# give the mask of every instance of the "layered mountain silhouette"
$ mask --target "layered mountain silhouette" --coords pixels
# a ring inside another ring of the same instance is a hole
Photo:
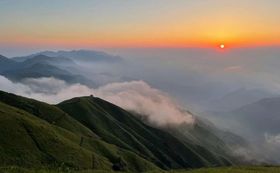
[[[45,51],[33,54],[27,56],[19,57],[15,57],[12,59],[18,62],[22,62],[28,59],[35,57],[39,55],[44,55],[50,57],[66,57],[75,61],[86,62],[94,62],[92,63],[101,62],[107,62],[111,63],[114,62],[114,63],[123,61],[122,60],[122,58],[118,56],[115,56],[105,53],[106,52],[87,50],[74,50],[70,51]]]
[[[118,56],[114,56],[103,52],[86,50],[75,50],[71,51],[56,51],[58,52],[47,51],[41,52],[26,56],[10,58],[7,58],[3,56],[0,56],[0,75],[4,76],[9,79],[16,82],[20,82],[27,78],[32,78],[53,77],[57,79],[63,80],[71,84],[78,83],[92,87],[96,87],[100,85],[100,83],[112,80],[118,79],[117,77],[111,76],[114,74],[96,73],[91,74],[91,77],[82,74],[81,70],[83,67],[78,65],[85,64],[114,64],[123,62],[122,58]],[[91,79],[93,75],[99,81],[94,81]]]
[[[2,75],[13,81],[21,81],[27,78],[35,78],[48,77],[52,77],[63,80],[69,83],[79,83],[91,86],[95,86],[94,82],[81,75],[71,71],[71,67],[72,69],[76,65],[75,62],[68,58],[62,57],[50,57],[43,55],[37,55],[22,62],[18,62],[13,59],[11,59],[1,56],[0,59],[0,75]]]

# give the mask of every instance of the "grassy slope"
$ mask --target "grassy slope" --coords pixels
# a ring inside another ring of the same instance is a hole
[[[0,145],[0,160],[1,166],[7,166],[14,165],[28,167],[37,167],[46,166],[55,167],[63,165],[78,169],[84,169],[93,167],[93,157],[99,157],[98,162],[94,163],[97,168],[104,169],[110,169],[111,165],[107,159],[79,146],[79,137],[68,131],[56,126],[50,124],[22,110],[0,103],[1,112],[0,131],[1,138]]]
[[[88,136],[96,137],[97,135],[74,119],[70,116],[58,108],[54,106],[41,102],[12,94],[0,91],[0,101],[9,105],[16,107],[36,116],[50,123],[66,129],[74,133],[83,135]]]
[[[228,162],[218,158],[206,149],[202,147],[189,143],[184,143],[167,133],[148,126],[143,123],[128,112],[112,104],[98,98],[90,97],[83,97],[81,98],[75,98],[61,103],[58,106],[70,115],[92,130],[105,141],[127,149],[152,161],[162,168],[170,168],[197,167],[219,165],[226,165]]]
[[[150,127],[144,124],[129,113],[109,103],[97,98],[87,97],[73,99],[60,104],[59,107],[72,112],[71,116],[55,106],[11,94],[0,92],[0,172],[47,173],[69,172],[73,172],[76,169],[81,169],[75,173],[105,172],[98,169],[110,171],[113,164],[123,162],[126,166],[124,170],[134,172],[144,172],[150,170],[155,170],[149,172],[162,172],[153,164],[144,159],[152,159],[156,163],[161,162],[165,164],[166,159],[173,162],[179,161],[174,157],[184,157],[179,153],[182,152],[189,164],[194,159],[198,159],[207,165],[209,161],[206,161],[198,154],[196,146],[187,146],[181,143],[167,133],[161,131]],[[202,169],[187,171],[170,171],[173,172],[200,173],[205,172],[231,173],[232,172],[243,173],[280,172],[280,168],[258,167],[249,167],[245,168],[230,167],[226,168],[218,168]],[[96,170],[85,171],[92,168]],[[114,144],[109,144],[107,140]]]
[[[124,170],[141,171],[158,169],[155,165],[140,157],[134,153],[107,143],[100,140],[98,136],[55,106],[50,105],[30,99],[1,92],[0,95],[0,139],[6,139],[0,141],[0,166],[9,166],[14,165],[26,167],[31,167],[52,166],[57,167],[61,165],[79,169],[111,169],[113,164],[117,164],[121,162],[126,165]],[[13,105],[8,106],[7,104]]]

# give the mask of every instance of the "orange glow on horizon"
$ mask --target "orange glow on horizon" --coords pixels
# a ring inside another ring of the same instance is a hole
[[[104,40],[100,39],[97,40],[93,38],[92,39],[76,38],[27,38],[20,37],[12,39],[5,39],[0,41],[0,44],[16,45],[33,46],[53,46],[76,47],[86,47],[91,48],[89,47],[120,48],[135,48],[139,47],[148,48],[186,48],[190,47],[199,48],[212,48],[217,46],[221,49],[227,48],[250,47],[273,46],[280,46],[280,41],[274,40],[273,39],[264,41],[265,39],[259,39],[255,38],[249,39],[224,40],[222,44],[216,44],[221,41],[213,39],[213,40],[205,38],[206,39],[188,39],[166,38],[156,38],[148,40],[144,39],[121,39],[123,40],[115,39],[110,40],[108,39]],[[260,42],[259,40],[264,40]]]
[[[221,43],[225,44],[225,49],[244,47],[267,46],[280,46],[280,15],[278,6],[273,3],[264,1],[255,3],[253,0],[245,1],[224,1],[214,0],[212,1],[199,2],[177,1],[168,1],[164,2],[160,5],[146,1],[140,3],[135,1],[129,2],[129,8],[124,8],[127,2],[115,2],[120,4],[105,2],[100,4],[102,8],[96,5],[87,6],[83,3],[71,1],[68,5],[77,8],[77,13],[71,13],[61,1],[55,9],[43,6],[44,12],[36,15],[37,9],[30,5],[24,16],[21,12],[21,5],[15,5],[10,2],[10,10],[1,10],[1,15],[5,20],[1,21],[0,45],[38,46],[88,47],[163,47],[179,47],[219,48]],[[36,4],[35,1],[29,4]],[[50,6],[55,5],[50,3]]]

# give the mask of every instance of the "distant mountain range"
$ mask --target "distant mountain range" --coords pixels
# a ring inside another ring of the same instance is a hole
[[[235,110],[230,112],[230,114],[234,115],[238,120],[249,128],[256,132],[263,133],[279,134],[280,130],[280,97],[273,97],[275,98],[270,98],[262,99],[258,101],[241,107]]]
[[[247,139],[248,142],[252,144],[251,150],[258,155],[254,157],[263,160],[267,160],[271,163],[279,163],[280,145],[279,141],[280,131],[280,97],[272,97],[259,100],[254,102],[240,107],[231,111],[217,112],[207,112],[205,115],[212,121],[216,122],[220,128],[226,128],[230,131],[238,134],[242,134],[243,137]]]
[[[31,99],[26,98],[3,92],[0,92],[0,132],[1,136],[0,145],[0,166],[10,166],[12,165],[24,167],[45,167],[62,166],[78,169],[125,170],[135,172],[141,172],[151,170],[186,168],[194,168],[208,166],[223,166],[239,163],[230,153],[225,143],[205,126],[195,125],[194,127],[188,126],[184,126],[189,129],[178,131],[160,130],[147,125],[131,113],[102,99],[91,96],[75,98],[63,102],[57,105],[51,105]],[[212,146],[206,147],[207,143],[200,145],[206,140],[212,140],[211,144],[218,143],[215,150]],[[182,135],[185,133],[191,134],[192,138],[188,135]],[[208,135],[209,139],[202,139]]]
[[[63,65],[65,65],[73,63],[70,59],[69,61],[65,58],[58,60],[54,58],[41,55],[39,55],[32,58],[22,62],[17,62],[12,59],[7,59],[9,58],[2,57],[0,61],[0,75],[4,76],[13,81],[21,81],[24,79],[29,78],[52,77],[63,80],[69,83],[79,83],[89,85],[94,85],[94,83],[88,79],[85,78],[85,77],[78,74],[75,74],[66,70],[62,68],[61,67],[64,62],[68,63]]]
[[[71,59],[75,61],[86,62],[108,62],[112,63],[121,62],[122,60],[122,58],[118,56],[113,56],[108,54],[104,52],[88,50],[74,50],[70,51],[45,51],[33,54],[27,56],[19,57],[15,57],[12,59],[18,62],[22,62],[28,59],[35,57],[39,55],[44,55],[50,57],[57,57],[61,58],[63,57]]]
[[[210,105],[207,106],[212,110],[221,111],[229,111],[237,109],[245,105],[253,103],[260,100],[261,99],[275,96],[275,93],[269,92],[266,90],[259,88],[255,88],[250,89],[244,88],[240,88],[238,89],[233,91],[218,99],[208,101]]]
[[[267,98],[259,100],[249,104],[244,105],[238,108],[231,111],[224,111],[220,112],[218,111],[212,112],[208,112],[208,116],[211,120],[211,118],[225,120],[225,122],[219,124],[233,124],[233,127],[228,126],[229,128],[237,130],[244,130],[248,130],[248,133],[253,133],[255,137],[260,136],[258,137],[263,137],[264,133],[278,134],[280,131],[279,122],[280,124],[280,97],[273,97],[271,98]]]
[[[9,58],[3,57],[5,56],[0,56],[0,74],[14,81],[19,81],[28,78],[52,77],[63,80],[69,83],[80,83],[89,86],[98,86],[95,82],[82,75],[77,72],[78,65],[75,63],[82,63],[80,62],[91,63],[114,63],[123,61],[119,56],[112,56],[108,54],[102,52],[82,50],[77,51],[61,51],[55,52],[47,51],[38,53],[23,57]]]

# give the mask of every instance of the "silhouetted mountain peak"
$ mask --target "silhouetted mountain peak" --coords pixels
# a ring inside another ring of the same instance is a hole
[[[12,60],[2,55],[0,55],[0,62],[5,62],[3,61],[7,62],[10,61],[8,62],[12,62]]]
[[[0,59],[5,58],[6,58],[6,57],[0,54]]]

